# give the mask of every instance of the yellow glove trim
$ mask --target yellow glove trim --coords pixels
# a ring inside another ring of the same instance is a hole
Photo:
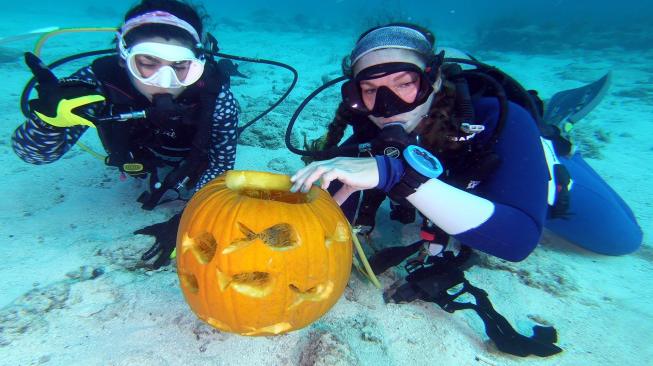
[[[70,99],[62,99],[57,106],[57,112],[55,117],[49,117],[37,111],[33,111],[42,121],[56,127],[70,127],[80,125],[84,125],[95,128],[96,126],[89,120],[73,113],[72,110],[78,107],[93,103],[104,101],[107,99],[101,95],[89,95]]]

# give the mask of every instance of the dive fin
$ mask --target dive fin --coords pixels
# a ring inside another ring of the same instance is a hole
[[[611,72],[607,72],[602,78],[594,82],[578,88],[562,91],[553,95],[546,105],[543,119],[546,124],[558,127],[564,135],[570,131],[573,125],[589,113],[603,98],[609,87],[611,79]]]

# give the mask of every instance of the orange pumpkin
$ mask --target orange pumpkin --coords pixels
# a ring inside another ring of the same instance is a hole
[[[321,317],[337,302],[347,284],[352,264],[352,240],[348,222],[339,207],[328,193],[316,186],[307,193],[290,193],[291,182],[287,176],[263,172],[243,171],[230,171],[209,183],[194,195],[183,212],[177,238],[177,268],[182,290],[188,303],[197,316],[218,329],[248,335],[278,334],[304,327]]]

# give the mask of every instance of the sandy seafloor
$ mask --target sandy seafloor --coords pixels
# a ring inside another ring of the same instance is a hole
[[[118,173],[76,147],[58,162],[45,166],[29,166],[12,153],[9,136],[22,118],[18,109],[18,96],[29,75],[19,55],[32,42],[21,42],[2,46],[0,97],[0,159],[1,169],[0,232],[3,252],[0,269],[0,365],[517,365],[650,365],[653,358],[653,291],[650,285],[653,272],[651,181],[653,96],[653,52],[625,51],[619,48],[569,51],[552,54],[478,51],[477,56],[483,61],[497,65],[546,98],[556,91],[579,86],[613,69],[613,86],[603,102],[578,125],[579,139],[590,163],[633,208],[645,234],[643,248],[630,256],[612,257],[592,254],[545,233],[540,246],[523,262],[511,263],[486,256],[466,274],[472,283],[488,292],[496,308],[524,333],[535,320],[557,326],[562,354],[549,358],[519,358],[499,353],[485,337],[481,321],[471,311],[448,314],[432,303],[384,304],[380,292],[354,272],[344,295],[332,310],[308,328],[281,336],[252,338],[220,332],[198,320],[184,301],[173,265],[157,272],[140,268],[139,255],[151,245],[150,237],[131,235],[134,230],[165,219],[181,207],[177,204],[166,204],[152,212],[144,212],[135,201],[143,188],[135,181],[120,182]],[[299,86],[285,103],[243,135],[235,168],[291,173],[303,164],[284,148],[282,139],[287,121],[296,105],[327,76],[337,76],[340,59],[352,44],[355,32],[262,32],[253,27],[224,27],[216,33],[225,52],[292,63],[300,72]],[[286,72],[253,65],[242,65],[240,70],[251,76],[250,80],[234,79],[234,89],[243,108],[243,120],[261,110],[290,80]],[[338,87],[311,103],[299,122],[296,143],[303,131],[314,137],[322,133],[337,103]],[[398,236],[406,244],[416,239],[417,226],[402,227],[380,214],[379,231],[372,237],[377,245],[394,245]],[[0,36],[20,33],[39,26],[66,25],[64,18],[34,26],[19,14],[0,25]],[[52,44],[52,58],[96,46],[77,41]],[[386,287],[398,276],[390,270],[379,278]],[[83,141],[98,148],[98,138],[87,132]],[[115,25],[115,17],[97,21],[102,25]],[[95,279],[91,272],[99,268],[104,273]]]

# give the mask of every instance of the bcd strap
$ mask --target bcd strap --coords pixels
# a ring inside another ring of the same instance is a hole
[[[407,246],[397,246],[384,248],[376,252],[369,260],[370,265],[374,273],[378,275],[390,268],[398,265],[409,257],[417,253],[424,247],[430,243],[439,244],[442,248],[446,248],[449,237],[449,235],[445,232],[425,219],[420,232],[421,239]],[[463,245],[459,254],[455,257],[449,252],[443,252],[448,261],[461,265],[468,259],[471,254],[471,249]],[[413,262],[421,264],[418,260]]]
[[[422,266],[412,271],[406,278],[407,282],[395,289],[394,293],[384,294],[384,299],[388,302],[400,303],[413,301],[417,299],[438,304],[444,310],[450,313],[460,310],[470,309],[475,311],[484,323],[486,333],[500,351],[522,357],[533,355],[547,357],[559,353],[563,350],[554,344],[557,340],[557,332],[554,327],[533,326],[534,336],[527,337],[517,332],[504,317],[495,310],[485,291],[474,286],[465,278],[464,273],[458,266],[443,259],[436,264],[429,267]],[[475,298],[475,303],[463,303],[455,301],[466,292]],[[461,289],[451,295],[448,290],[461,285]]]
[[[566,167],[561,164],[554,165],[554,177],[556,189],[556,194],[554,204],[550,207],[549,214],[551,218],[568,218],[570,214],[569,212],[570,204],[570,191],[569,189],[571,181],[571,177]]]
[[[572,145],[568,137],[563,135],[563,134],[559,127],[552,125],[546,125],[540,128],[540,132],[543,137],[551,141],[552,141],[556,155],[559,156],[569,156],[572,151]]]
[[[405,202],[399,203],[392,201],[390,203],[390,220],[397,221],[403,224],[409,224],[414,222],[416,218],[416,209],[409,203],[404,199],[401,200]]]

